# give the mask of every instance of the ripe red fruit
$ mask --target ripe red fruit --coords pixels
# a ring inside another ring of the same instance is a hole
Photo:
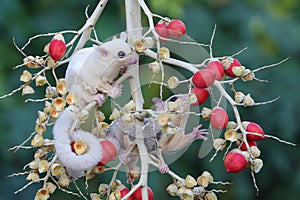
[[[171,36],[175,38],[180,38],[184,36],[186,32],[186,27],[183,21],[176,19],[170,21],[167,27],[168,29],[168,31],[170,35]]]
[[[216,74],[216,75],[215,79],[219,81],[223,79],[224,73],[224,68],[221,62],[217,60],[216,61],[212,61],[208,63],[206,68],[211,70],[215,72]]]
[[[124,188],[120,190],[121,196],[121,198],[127,195],[130,191],[128,188],[124,187]],[[128,197],[127,200],[134,200],[134,199],[133,195],[132,195]]]
[[[159,23],[155,25],[155,30],[159,36],[160,35],[162,37],[166,38],[170,38],[170,34],[169,33],[166,25],[164,24]]]
[[[133,194],[133,195],[135,199],[136,200],[142,200],[142,198],[141,187],[137,189]],[[153,200],[154,198],[153,192],[151,188],[149,186],[148,189],[148,200]]]
[[[61,40],[60,40],[55,39],[51,41],[49,47],[49,54],[54,61],[56,62],[61,59],[64,55],[66,51],[66,44]]]
[[[209,69],[201,69],[194,74],[192,78],[192,81],[195,86],[199,88],[206,88],[210,86],[214,83],[216,75],[217,74],[213,71]]]
[[[233,77],[237,77],[234,73],[232,69],[234,68],[232,67],[238,67],[242,66],[240,62],[235,58],[233,58],[232,63],[226,68],[225,66],[225,72],[228,76]]]
[[[229,152],[226,156],[224,160],[224,165],[226,169],[226,172],[229,173],[229,172],[236,173],[241,171],[247,167],[247,161],[244,155],[240,153],[236,152]]]
[[[243,151],[247,151],[247,148],[245,143],[243,142],[242,142],[239,148],[239,149]],[[247,141],[250,148],[252,146],[257,146],[257,145],[255,141]]]
[[[108,140],[104,140],[99,143],[102,145],[103,152],[103,156],[101,161],[96,165],[101,166],[105,165],[116,157],[116,149],[113,143],[112,143]]]
[[[196,101],[198,102],[191,105],[196,106],[203,104],[207,99],[209,95],[209,93],[206,89],[200,88],[194,87],[196,88],[193,88],[191,92],[195,94],[197,98],[198,101]]]
[[[247,134],[246,138],[247,138],[248,141],[258,141],[266,139],[265,135],[264,137],[264,132],[262,128],[257,124],[253,122],[248,122],[250,123],[246,123],[246,125],[245,129],[247,132],[251,132],[256,133],[262,135],[260,136],[252,134]]]
[[[210,122],[213,128],[214,127],[216,129],[221,129],[226,128],[226,127],[228,123],[228,115],[227,113],[223,108],[219,107],[215,107],[212,111],[210,115]]]

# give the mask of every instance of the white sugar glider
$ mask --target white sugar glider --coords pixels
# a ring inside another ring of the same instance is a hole
[[[80,110],[93,101],[97,101],[98,105],[102,105],[107,95],[113,98],[117,97],[121,95],[121,85],[113,85],[113,82],[119,74],[121,68],[126,65],[134,64],[138,61],[131,55],[132,50],[126,42],[120,39],[113,39],[113,40],[102,44],[102,45],[82,49],[78,51],[71,57],[66,73],[66,84],[68,92],[76,95],[78,99],[76,106],[70,106],[64,110],[55,123],[53,128],[54,144],[58,158],[66,168],[70,176],[75,177],[83,176],[85,171],[93,168],[102,158],[102,147],[98,138],[91,133],[83,131],[78,128],[72,131],[74,121],[77,120],[77,114]],[[80,155],[75,154],[71,149],[71,141],[81,141],[87,144],[88,149],[87,153]]]
[[[76,94],[78,99],[79,105],[82,106],[95,100],[96,100],[100,106],[104,101],[106,95],[115,98],[121,96],[121,85],[114,85],[113,82],[119,74],[121,68],[123,68],[128,65],[134,64],[138,61],[131,55],[132,51],[131,47],[127,43],[121,39],[114,39],[101,45],[82,49],[76,52],[71,58],[65,76],[67,92]]]
[[[153,101],[156,107],[156,110],[162,112],[167,112],[168,108],[167,107],[168,102],[174,102],[180,105],[181,112],[174,112],[174,114],[170,114],[170,124],[175,127],[179,127],[179,132],[173,135],[167,135],[165,131],[163,131],[161,126],[155,121],[151,121],[151,119],[145,119],[143,132],[144,140],[148,153],[153,154],[157,159],[159,163],[159,169],[161,173],[167,173],[169,169],[164,160],[161,153],[170,153],[175,152],[185,147],[190,144],[197,139],[201,139],[206,140],[207,138],[203,135],[207,134],[206,129],[200,129],[201,125],[195,127],[193,131],[189,134],[185,134],[185,126],[187,122],[188,116],[187,111],[188,113],[190,109],[190,105],[187,101],[188,95],[186,94],[178,94],[172,96],[164,101],[158,98],[153,98]],[[129,149],[134,145],[135,133],[135,126],[133,125],[127,126],[123,124],[122,119],[118,119],[110,126],[106,134],[106,139],[110,140],[117,148],[120,160],[127,165],[129,171],[134,168],[139,155],[136,148],[129,155],[125,157]]]

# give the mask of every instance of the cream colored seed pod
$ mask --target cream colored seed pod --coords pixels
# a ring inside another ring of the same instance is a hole
[[[138,39],[137,38],[134,42],[135,51],[139,53],[140,53],[144,52],[147,48],[146,44],[144,43],[145,42]]]
[[[227,130],[224,134],[225,141],[226,140],[232,142],[233,142],[237,141],[238,137],[238,133],[233,129],[231,129]]]
[[[257,146],[251,146],[250,149],[251,154],[256,158],[260,156],[261,152]]]
[[[49,167],[49,163],[45,160],[41,160],[39,163],[38,169],[39,173],[43,173],[48,171],[50,166]]]
[[[155,44],[155,43],[152,37],[146,37],[141,41],[143,41],[147,49],[148,48],[152,48]]]
[[[34,181],[39,179],[40,178],[38,174],[38,173],[31,171],[26,178],[26,180],[30,181]]]
[[[202,116],[203,119],[206,120],[210,119],[211,109],[207,108],[208,107],[203,107],[201,112]]]
[[[178,196],[178,188],[176,184],[174,183],[172,184],[170,184],[167,188],[166,190],[168,194],[170,194],[172,196]]]
[[[183,193],[181,195],[182,200],[194,200],[194,195],[191,189],[184,189]]]
[[[50,194],[54,193],[57,188],[57,186],[50,182],[47,182],[46,184],[46,188]]]
[[[240,103],[243,102],[245,95],[244,93],[240,92],[236,92],[234,96],[235,101],[236,103]]]
[[[250,94],[248,94],[244,97],[243,104],[246,106],[253,106],[255,103],[254,99],[252,98]]]
[[[217,138],[213,140],[213,147],[217,150],[223,150],[226,146],[226,140],[225,140],[221,138]]]
[[[76,94],[69,93],[66,97],[66,100],[69,105],[72,105],[78,102],[78,99]]]
[[[197,182],[194,177],[193,177],[189,175],[187,175],[187,177],[185,179],[185,183],[187,188],[192,188],[197,185]]]
[[[40,124],[41,122],[41,124],[47,121],[48,120],[48,116],[45,112],[39,111],[38,112],[38,119]]]
[[[115,120],[121,117],[121,114],[119,110],[115,108],[114,108],[109,118],[111,120]]]
[[[54,87],[48,86],[45,91],[45,97],[48,98],[53,98],[57,97],[58,92],[57,91],[56,87]]]
[[[206,187],[211,183],[213,182],[213,178],[211,174],[207,171],[204,171],[201,176],[200,175],[197,179],[197,182],[199,186]]]
[[[111,193],[108,199],[109,200],[120,200],[121,198],[121,194],[119,190],[115,190],[115,191]]]
[[[35,80],[36,84],[36,86],[42,86],[47,83],[47,81],[46,77],[42,76],[43,75],[38,75]]]
[[[101,195],[107,192],[109,188],[109,185],[107,184],[100,184],[98,188],[98,191],[100,195]]]
[[[27,83],[28,82],[32,80],[32,75],[29,71],[25,70],[24,70],[20,77],[20,81]]]
[[[251,168],[255,173],[259,173],[263,166],[263,160],[258,158],[254,159],[251,163]]]
[[[52,105],[51,104],[49,101],[45,101],[44,110],[42,110],[46,113],[50,113]]]
[[[25,85],[22,89],[22,96],[29,94],[33,94],[35,92],[33,88],[31,86],[27,85]]]
[[[159,73],[161,69],[160,63],[156,61],[154,62],[148,64],[148,65],[152,72],[155,74]]]
[[[56,88],[59,94],[63,95],[67,93],[66,82],[64,78],[62,78],[58,80],[56,84]]]
[[[70,180],[68,176],[65,174],[63,174],[63,175],[59,177],[58,184],[62,187],[69,187]]]
[[[234,66],[233,68],[232,66],[232,71],[235,76],[240,77],[243,73],[245,69],[245,67],[243,66]]]
[[[87,152],[88,148],[86,144],[87,143],[85,143],[81,141],[75,141],[72,145],[76,154],[79,155],[81,155]]]
[[[170,58],[170,54],[169,49],[165,47],[161,47],[159,51],[159,53],[158,57],[163,60],[163,59],[167,59]]]
[[[215,193],[213,192],[209,192],[204,196],[204,200],[217,200],[217,197]]]
[[[136,105],[134,101],[132,100],[129,101],[129,102],[125,104],[123,108],[124,108],[125,112],[129,112],[137,110],[136,109]]]
[[[58,163],[55,163],[51,165],[50,169],[52,176],[60,176],[64,174],[65,172],[65,170],[62,165]]]
[[[230,121],[227,123],[226,130],[232,129],[235,129],[237,126],[236,122],[232,121]]]
[[[52,105],[57,111],[61,111],[65,108],[66,104],[66,103],[65,99],[61,98],[62,97],[58,97],[56,98],[52,101]]]
[[[39,134],[38,135],[37,133],[31,141],[31,145],[35,147],[39,147],[43,146],[44,142],[43,136]]]
[[[169,88],[172,89],[176,88],[179,84],[179,81],[177,77],[175,76],[170,76],[167,82]]]
[[[42,188],[38,190],[35,196],[35,199],[33,200],[46,200],[50,197],[49,194],[48,190],[44,188]]]

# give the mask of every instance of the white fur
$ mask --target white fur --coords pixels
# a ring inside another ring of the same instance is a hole
[[[68,107],[60,116],[53,127],[54,143],[56,149],[56,153],[58,157],[62,163],[66,168],[68,170],[68,174],[73,177],[76,177],[84,175],[84,171],[92,169],[102,159],[103,155],[102,146],[98,138],[90,133],[81,130],[77,130],[72,133],[69,133],[69,130],[75,118],[74,113],[71,111],[72,107]],[[70,145],[72,141],[81,141],[87,144],[88,152],[82,155],[78,155],[73,152]]]

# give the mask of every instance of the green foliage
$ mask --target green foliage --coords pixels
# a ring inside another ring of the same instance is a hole
[[[254,83],[253,96],[258,101],[263,101],[271,99],[277,96],[282,96],[278,101],[270,105],[242,110],[242,114],[245,118],[261,123],[266,132],[294,142],[299,143],[300,122],[298,122],[300,111],[299,105],[300,100],[299,89],[300,59],[299,55],[300,49],[300,18],[299,13],[300,1],[294,0],[246,1],[230,0],[191,0],[187,1],[179,0],[154,0],[148,1],[152,10],[156,13],[175,18],[181,18],[187,24],[187,33],[198,42],[207,43],[210,39],[214,24],[218,25],[214,45],[215,56],[234,54],[245,47],[249,48],[238,57],[247,67],[252,68],[276,62],[286,57],[292,57],[289,61],[275,68],[257,74],[260,78],[270,80],[273,84]],[[64,29],[77,29],[85,22],[84,9],[90,3],[91,9],[95,6],[96,1],[53,0],[55,1],[42,0],[38,1],[30,0],[24,1],[16,0],[14,1],[0,1],[0,28],[1,32],[0,43],[0,96],[17,87],[20,83],[16,82],[21,71],[11,71],[12,67],[22,62],[22,57],[13,46],[12,37],[15,36],[17,43],[21,45],[25,43],[28,38],[39,33],[55,32]],[[212,163],[208,162],[213,153],[212,151],[207,158],[196,160],[201,143],[197,141],[192,145],[190,153],[184,155],[169,167],[184,177],[186,172],[196,176],[200,174],[205,169],[212,171],[214,176],[221,180],[233,180],[234,185],[226,187],[228,193],[219,195],[219,199],[282,199],[287,197],[291,200],[297,200],[300,195],[298,187],[300,178],[299,148],[292,147],[270,140],[265,140],[261,145],[265,166],[257,177],[257,181],[261,191],[260,195],[256,197],[254,188],[248,172],[235,175],[225,173],[222,161],[222,155],[218,155]],[[21,143],[33,129],[37,108],[31,103],[23,104],[25,98],[18,95],[1,100],[0,108],[1,144],[0,148],[1,154],[0,159],[2,168],[0,174],[0,199],[31,199],[38,188],[33,186],[17,195],[13,195],[14,190],[26,184],[22,178],[3,178],[12,173],[18,172],[26,162],[31,161],[32,153],[22,150],[15,154],[7,151],[8,147]],[[124,13],[122,1],[114,0],[108,4],[108,8],[97,26],[102,40],[125,29]],[[166,187],[170,181],[156,172],[150,175],[150,185],[159,199],[172,199],[161,187]],[[41,44],[32,44],[32,55],[41,49]],[[57,199],[64,198],[66,194],[55,194]],[[243,83],[239,87],[244,88]],[[158,180],[162,184],[157,184]]]

